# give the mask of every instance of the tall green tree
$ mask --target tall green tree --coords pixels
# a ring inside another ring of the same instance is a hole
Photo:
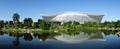
[[[4,26],[4,21],[2,20],[0,20],[0,28],[3,28]]]
[[[20,16],[18,13],[14,13],[12,18],[13,18],[14,23],[15,22],[19,22]]]
[[[19,19],[20,19],[20,15],[18,13],[14,13],[12,18],[13,18],[14,23],[14,27],[17,28],[19,28],[21,25]]]

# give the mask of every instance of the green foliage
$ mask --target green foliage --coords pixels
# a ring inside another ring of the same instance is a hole
[[[94,23],[89,21],[88,21],[84,23],[84,26],[87,27],[93,27],[94,25]]]
[[[33,39],[32,35],[27,33],[25,33],[24,36],[24,40],[27,41],[32,41]]]
[[[42,39],[42,41],[44,41],[48,38],[49,34],[50,33],[43,33],[39,35],[38,38]]]
[[[79,24],[79,22],[71,21],[67,22],[64,22],[63,27],[62,29],[69,30],[80,30],[82,28],[82,24]],[[59,29],[60,29],[60,28],[59,27]]]
[[[118,27],[119,29],[120,25],[120,20],[116,21],[118,22],[111,21],[113,22],[106,21],[103,23],[101,23],[101,26],[104,27],[111,27],[109,28],[114,27],[114,28]]]
[[[63,26],[65,27],[69,27],[68,28],[72,26],[72,21],[68,21],[70,22],[64,22]]]
[[[4,21],[2,20],[0,20],[0,28],[3,28],[4,26]]]
[[[12,18],[13,18],[14,23],[15,22],[19,22],[19,19],[20,17],[18,13],[14,13]]]
[[[9,21],[9,27],[13,27],[14,24],[13,21]]]
[[[14,23],[14,28],[22,28],[23,27],[21,22],[18,22]]]
[[[33,28],[38,28],[38,23],[36,22],[33,23]]]
[[[19,20],[20,19],[20,15],[18,13],[14,13],[12,19],[13,17],[13,22],[12,21],[8,23],[10,23],[9,25],[12,27],[12,25],[10,25],[12,23],[14,22],[14,28],[20,28],[21,26],[21,24]]]
[[[38,27],[42,29],[46,29],[48,26],[48,25],[44,20],[38,19]]]
[[[51,31],[52,29],[54,29],[52,30],[57,29],[58,25],[56,22],[52,22],[51,21],[50,26]]]
[[[24,28],[31,28],[32,26],[33,20],[30,18],[25,18],[24,21]]]
[[[119,19],[116,23],[116,27],[120,27],[120,21]]]

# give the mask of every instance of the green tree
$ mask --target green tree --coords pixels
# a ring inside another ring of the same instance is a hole
[[[47,24],[46,23],[44,20],[38,19],[38,27],[42,29],[45,29]]]
[[[53,29],[51,30],[56,29],[57,29],[58,25],[56,22],[51,22],[50,25],[50,29]]]
[[[38,28],[38,22],[34,22],[33,24],[33,28]]]
[[[101,24],[97,22],[93,22],[93,27],[101,27]]]
[[[106,21],[100,25],[102,25],[102,27],[115,27],[116,24],[117,26],[116,22],[111,21],[113,22]]]
[[[28,28],[26,27],[30,24],[28,24],[28,19],[26,17],[24,20],[24,28]]]
[[[19,22],[19,19],[20,17],[18,13],[14,13],[12,18],[13,18],[14,23],[17,22]]]
[[[120,27],[120,20],[118,20],[116,26],[119,27]]]
[[[32,27],[33,20],[31,19],[33,18],[28,18],[28,20],[29,26],[27,27]]]
[[[84,27],[93,27],[93,22],[88,21],[84,23]]]
[[[106,21],[103,23],[104,27],[109,27],[110,26],[110,22],[108,21]]]
[[[9,22],[7,20],[4,25],[6,25],[3,27],[8,28],[9,28]]]
[[[17,28],[22,28],[23,27],[21,22],[16,22],[15,24],[14,22],[14,27]]]
[[[17,28],[19,28],[21,24],[19,20],[20,19],[20,15],[18,13],[14,13],[12,18],[13,18],[14,23],[14,27]]]
[[[9,21],[9,27],[13,27],[14,25],[13,21]]]
[[[68,28],[72,26],[72,21],[68,21],[70,22],[64,22],[63,26]]]
[[[71,27],[75,29],[79,27],[80,25],[80,23],[75,21],[74,22],[73,20],[72,25]]]
[[[4,26],[4,21],[2,20],[0,20],[0,28],[3,28]]]
[[[80,25],[80,23],[75,21],[73,21],[73,25]]]
[[[33,20],[30,18],[25,18],[24,21],[24,27],[27,28],[32,28],[32,26]]]

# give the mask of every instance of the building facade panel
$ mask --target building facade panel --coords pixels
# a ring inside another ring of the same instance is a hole
[[[101,22],[102,18],[104,15],[100,14],[90,14],[86,13],[74,12],[65,12],[63,13],[50,15],[42,15],[43,19],[48,22],[54,21],[55,22],[62,22],[75,21],[80,23],[81,24],[82,24],[87,21],[96,22]]]

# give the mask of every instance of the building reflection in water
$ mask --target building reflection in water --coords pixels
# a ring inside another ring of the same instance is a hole
[[[63,42],[72,43],[78,43],[88,41],[92,41],[96,40],[101,41],[105,41],[105,40],[102,35],[101,33],[96,33],[88,34],[90,35],[83,33],[85,32],[80,32],[79,34],[75,35],[62,34],[57,36],[55,36],[55,40],[56,39]]]
[[[10,36],[8,37],[14,37],[14,40],[12,42],[14,46],[18,46],[23,42],[20,40],[27,41],[32,41],[33,39],[37,39],[41,41],[39,42],[44,42],[49,39],[52,40],[63,42],[68,43],[78,43],[90,41],[106,41],[106,39],[104,39],[103,35],[104,33],[105,37],[107,35],[114,34],[118,34],[118,37],[120,35],[120,31],[103,31],[103,34],[100,32],[78,32],[80,33],[76,32],[78,33],[73,33],[73,32],[69,34],[65,33],[7,33],[1,32],[0,34],[1,36],[7,34]],[[7,36],[6,40],[8,38]]]

